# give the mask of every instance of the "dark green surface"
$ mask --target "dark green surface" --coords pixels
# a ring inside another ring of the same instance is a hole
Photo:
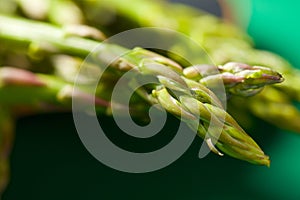
[[[32,200],[63,199],[85,200],[94,199],[228,199],[296,199],[297,195],[300,199],[300,190],[298,190],[300,183],[299,171],[300,165],[295,161],[299,160],[297,146],[292,145],[294,140],[300,142],[300,138],[293,134],[287,134],[283,136],[264,124],[257,125],[263,127],[265,131],[257,132],[254,136],[272,158],[271,168],[253,165],[226,157],[221,158],[212,154],[203,159],[198,159],[197,154],[202,140],[197,139],[186,153],[181,158],[171,165],[159,171],[143,174],[132,174],[120,172],[106,167],[93,158],[85,149],[81,143],[74,127],[71,114],[61,114],[59,115],[42,115],[24,118],[18,121],[16,142],[12,155],[12,180],[4,196],[4,200],[28,199]],[[101,120],[108,127],[113,126],[112,118],[105,117]],[[167,126],[171,126],[178,120],[172,119]],[[111,133],[117,133],[118,129],[111,127]],[[286,143],[290,145],[291,149],[286,149]]]

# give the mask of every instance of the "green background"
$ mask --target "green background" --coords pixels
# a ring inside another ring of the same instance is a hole
[[[288,0],[245,0],[241,1],[237,0],[225,0],[232,9],[233,16],[240,26],[244,27],[253,38],[254,38],[257,48],[267,49],[277,53],[291,62],[295,67],[300,68],[300,37],[299,39],[300,31],[300,21],[299,23],[300,15],[299,11],[300,5],[300,1]]]

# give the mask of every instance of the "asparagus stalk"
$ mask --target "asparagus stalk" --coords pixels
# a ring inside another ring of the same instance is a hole
[[[100,108],[106,108],[110,106],[110,103],[106,100],[96,96],[94,103],[92,96],[86,88],[82,87],[82,89],[76,88],[75,91],[73,84],[64,81],[57,77],[52,75],[40,74],[36,74],[22,69],[10,67],[0,67],[0,105],[13,108],[15,107],[26,106],[34,110],[38,111],[47,110],[47,106],[51,106],[51,108],[64,108],[70,111],[71,107],[71,102],[72,98],[76,98],[87,104],[94,104]]]
[[[59,29],[53,26],[50,26],[46,24],[37,22],[33,23],[29,21],[20,19],[15,19],[11,17],[1,16],[0,14],[0,31],[1,39],[8,42],[16,43],[22,47],[28,49],[33,53],[38,53],[39,51],[54,52],[63,52],[67,54],[82,56],[87,56],[99,43],[92,40],[87,40],[79,37],[75,37],[67,36],[73,34],[64,29]]]
[[[198,134],[203,138],[212,118],[217,123],[223,125],[222,116],[225,116],[224,128],[221,129],[221,134],[219,139],[214,131],[208,132],[208,141],[213,140],[217,147],[225,153],[236,158],[257,164],[265,165],[269,165],[269,159],[258,146],[223,108],[214,94],[202,84],[184,77],[183,68],[173,61],[152,52],[139,48],[128,50],[122,47],[106,43],[104,47],[106,55],[115,56],[116,51],[126,51],[130,52],[122,56],[113,66],[117,69],[124,69],[128,70],[133,69],[139,74],[143,75],[151,75],[157,78],[159,82],[151,88],[152,93],[147,93],[146,88],[143,94],[150,104],[154,103],[158,103],[169,112],[179,118],[183,117],[186,123],[197,130]],[[44,23],[40,23],[21,19],[15,19],[8,17],[0,16],[0,38],[21,44],[28,48],[34,43],[44,44],[39,46],[40,50],[51,52],[61,52],[73,55],[85,56],[100,43],[75,36],[67,36],[64,30]],[[36,78],[41,82],[42,86],[38,85],[34,85],[35,97],[54,102],[58,101],[57,97],[62,93],[66,96],[66,91],[71,91],[64,88],[64,83],[54,81],[45,75],[38,75]],[[16,87],[22,87],[27,80],[10,79],[4,77],[4,85],[11,83]],[[178,92],[177,97],[168,92],[170,89]],[[209,145],[213,151],[219,153],[210,141]],[[103,56],[95,57],[102,62],[107,59]],[[205,113],[198,119],[197,113]],[[199,125],[195,127],[195,121],[200,120]],[[104,102],[99,100],[101,105],[108,106]],[[1,87],[4,91],[10,87]],[[29,87],[21,90],[29,89],[32,90],[34,88]],[[8,103],[10,100],[5,101],[5,98],[2,103]],[[197,105],[191,108],[190,103]],[[25,31],[25,34],[20,34],[16,30],[22,33]],[[43,84],[49,87],[43,88]],[[85,96],[80,93],[80,97]],[[50,95],[49,100],[47,95]],[[149,63],[144,61],[151,61]]]

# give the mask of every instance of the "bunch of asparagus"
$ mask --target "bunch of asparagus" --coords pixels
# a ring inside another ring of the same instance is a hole
[[[102,27],[108,23],[115,24],[109,21],[94,20],[98,17],[96,10],[100,10],[109,15],[113,13],[117,13],[121,19],[126,19],[126,27],[115,29],[113,33],[124,30],[131,24],[131,28],[139,26],[149,26],[170,28],[184,33],[204,47],[216,65],[223,65],[230,61],[246,63],[250,65],[256,65],[269,67],[282,73],[285,78],[285,82],[267,88],[259,94],[250,98],[244,98],[234,97],[229,100],[229,112],[233,111],[236,116],[242,116],[246,111],[278,127],[296,132],[300,132],[299,119],[300,121],[300,112],[294,103],[300,101],[300,96],[299,79],[300,71],[292,67],[291,64],[276,54],[266,51],[255,49],[251,38],[236,27],[229,23],[227,23],[216,17],[207,13],[185,5],[167,2],[167,1],[138,0],[120,1],[116,0],[108,1],[92,1],[84,2],[74,0],[82,9],[83,14],[91,25],[98,27]],[[203,56],[203,63],[207,59]],[[285,109],[287,112],[280,112]],[[239,110],[243,112],[235,112]],[[126,6],[129,4],[133,6]]]
[[[227,95],[236,107],[242,106],[267,121],[280,117],[287,120],[283,125],[290,129],[300,131],[295,121],[300,116],[297,109],[291,104],[292,100],[299,100],[300,92],[294,85],[297,80],[295,71],[285,61],[271,53],[253,49],[247,37],[236,28],[208,14],[189,7],[160,1],[141,0],[120,1],[116,0],[104,1],[72,1],[60,0],[34,1],[23,0],[9,1],[3,0],[3,5],[6,5],[5,14],[0,14],[0,66],[0,105],[1,109],[0,122],[1,145],[0,164],[0,189],[4,188],[7,182],[9,149],[13,136],[13,126],[14,118],[30,113],[71,110],[72,97],[86,103],[94,103],[99,113],[109,113],[111,108],[111,94],[114,85],[125,72],[133,69],[136,74],[136,81],[143,77],[152,76],[157,80],[157,84],[147,85],[135,92],[136,98],[130,108],[133,115],[146,117],[149,106],[156,104],[175,116],[182,119],[205,140],[213,152],[220,155],[224,153],[233,157],[253,163],[270,166],[269,158],[253,140],[225,110],[217,96],[212,92],[221,80],[224,84]],[[171,54],[163,55],[141,48],[128,49],[117,44],[100,43],[105,38],[100,29],[108,35],[137,26],[166,26],[189,35],[205,48],[217,64],[214,66],[206,64],[206,58],[196,66],[186,66],[184,62]],[[85,81],[74,90],[74,81],[80,65],[84,58],[99,45],[103,46],[94,58],[101,63],[105,63],[108,57],[117,57],[116,61],[111,64],[98,86],[96,94],[91,93]],[[216,135],[215,131],[208,131],[208,126],[213,121],[221,126],[221,135]],[[292,110],[286,116],[282,117],[283,113],[277,112],[273,107],[278,105]],[[278,71],[283,73],[286,80],[283,84],[268,86],[262,91],[264,86],[284,81]],[[236,97],[240,95],[244,103],[234,103]],[[267,110],[263,104],[268,105],[271,109]],[[36,10],[34,5],[38,5]],[[119,56],[123,52],[127,53]]]
[[[55,24],[61,25],[70,24],[80,24],[84,23],[102,30],[109,36],[118,32],[132,28],[148,26],[161,27],[177,30],[186,34],[205,48],[216,65],[221,65],[232,61],[246,63],[252,65],[266,66],[281,72],[285,78],[285,82],[281,84],[269,87],[264,91],[252,98],[241,99],[237,97],[231,98],[229,102],[229,111],[238,116],[246,115],[244,111],[249,112],[262,119],[278,127],[296,132],[300,132],[300,127],[298,122],[300,119],[300,113],[294,103],[300,100],[299,78],[300,72],[279,56],[267,51],[258,50],[253,48],[253,43],[247,35],[231,24],[225,22],[207,13],[185,5],[159,0],[130,0],[125,2],[117,0],[107,1],[98,1],[56,0],[52,1],[48,0],[43,1],[17,0],[13,1],[3,0],[7,4],[2,8],[7,12],[14,12],[19,6],[25,15],[31,18],[42,20],[48,20]],[[207,58],[203,56],[203,63],[207,62]],[[241,119],[245,118],[249,120],[249,117],[238,117]],[[280,112],[280,110],[286,110],[289,112]],[[246,124],[243,120],[241,123]],[[236,103],[241,101],[244,103]],[[244,112],[236,112],[240,110]]]

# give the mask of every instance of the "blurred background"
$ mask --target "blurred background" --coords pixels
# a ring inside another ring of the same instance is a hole
[[[11,181],[4,195],[3,200],[29,199],[34,200],[61,199],[85,200],[100,199],[217,199],[300,199],[300,138],[297,134],[277,129],[272,126],[258,120],[256,126],[247,130],[271,158],[271,168],[257,166],[225,156],[221,158],[211,153],[203,159],[198,159],[198,153],[202,140],[197,138],[187,152],[178,160],[166,168],[154,172],[142,174],[132,174],[120,172],[103,165],[91,156],[83,146],[76,132],[71,113],[63,114],[46,114],[18,119],[16,131],[16,138],[11,158]],[[222,1],[222,5],[226,3],[226,11],[231,13],[231,18],[253,37],[257,47],[273,51],[285,57],[295,66],[300,66],[299,47],[299,41],[297,37],[300,32],[296,16],[300,3],[290,3],[280,0],[246,0],[242,1],[232,0]],[[213,0],[178,0],[178,2],[189,4],[220,16],[222,15],[220,4]],[[118,132],[111,117],[101,117],[102,123],[111,128],[112,133]],[[171,118],[168,123],[169,129],[176,119]]]

